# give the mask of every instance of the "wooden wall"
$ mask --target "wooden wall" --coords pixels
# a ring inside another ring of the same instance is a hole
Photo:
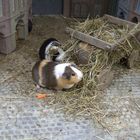
[[[87,18],[88,14],[89,15],[92,17],[94,17],[98,15],[102,16],[103,14],[107,13],[109,2],[109,0],[104,1],[106,0],[64,0],[64,10],[63,12],[64,16],[74,17],[79,18]]]

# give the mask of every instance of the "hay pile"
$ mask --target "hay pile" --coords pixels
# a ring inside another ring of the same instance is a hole
[[[132,37],[130,41],[126,38],[124,42],[118,46],[116,50],[111,52],[102,50],[97,48],[96,47],[92,53],[91,51],[89,63],[85,65],[81,65],[79,66],[83,72],[84,74],[84,78],[82,82],[74,88],[68,91],[59,93],[55,95],[50,98],[50,104],[58,104],[63,106],[60,110],[62,110],[69,116],[75,116],[73,117],[83,116],[98,121],[104,127],[106,127],[106,123],[102,121],[103,119],[108,113],[105,108],[105,104],[102,103],[101,100],[104,95],[102,92],[97,90],[97,75],[102,71],[107,68],[112,69],[115,64],[119,62],[122,57],[126,57],[129,56],[133,49],[140,49],[140,42],[134,37]],[[132,33],[136,30],[140,30],[139,25],[137,25],[131,30],[126,26],[122,26],[111,24],[107,21],[106,22],[103,18],[100,18],[96,19],[87,19],[85,22],[79,23],[79,21],[75,27],[75,30],[81,31],[85,33],[93,36],[108,42],[111,43],[116,43],[119,39],[128,36],[126,35]],[[79,40],[74,39],[70,39],[65,45],[64,43],[64,50],[65,48],[67,54],[67,58],[64,62],[74,61],[74,54],[77,53],[75,48],[78,46]]]

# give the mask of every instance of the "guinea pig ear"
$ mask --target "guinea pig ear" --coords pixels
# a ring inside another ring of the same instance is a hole
[[[57,41],[53,41],[52,44],[54,46],[60,46],[61,44],[61,43]]]

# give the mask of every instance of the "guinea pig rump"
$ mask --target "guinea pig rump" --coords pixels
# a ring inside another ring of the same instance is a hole
[[[33,66],[32,73],[33,79],[37,85],[42,86],[40,87],[45,87],[49,86],[48,83],[49,85],[50,79],[50,78],[52,70],[47,70],[49,69],[48,66],[51,62],[47,60],[43,60],[38,62]]]
[[[38,70],[39,72],[39,66],[40,62],[36,62],[32,69],[32,77],[36,85],[37,84],[39,83],[39,75]]]

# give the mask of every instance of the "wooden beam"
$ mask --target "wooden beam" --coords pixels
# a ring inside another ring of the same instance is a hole
[[[89,35],[83,33],[79,31],[77,31],[71,28],[67,27],[66,29],[66,33],[68,33],[73,37],[89,44],[98,48],[105,50],[111,50],[111,46],[112,48],[111,44],[108,43],[104,41]]]
[[[136,24],[132,22],[121,19],[117,17],[115,17],[105,14],[104,17],[106,19],[110,22],[114,24],[125,25],[127,25],[131,28],[133,28]]]

